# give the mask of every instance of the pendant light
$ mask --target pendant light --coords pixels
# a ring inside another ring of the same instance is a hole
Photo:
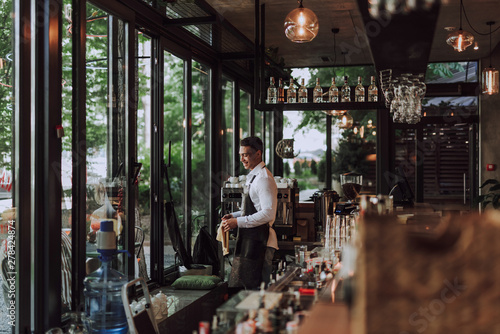
[[[340,128],[344,129],[348,129],[352,127],[353,123],[353,118],[349,113],[349,111],[338,117],[337,124],[337,126]]]
[[[499,93],[499,71],[492,67],[491,62],[491,45],[492,25],[496,22],[490,21],[486,24],[490,26],[490,34],[489,32],[490,40],[490,63],[488,68],[483,69],[482,74],[482,94],[493,95]]]
[[[284,23],[285,33],[286,37],[293,42],[298,43],[303,43],[312,41],[316,36],[318,32],[319,28],[319,24],[318,19],[314,12],[311,10],[303,7],[302,0],[299,0],[299,7],[293,10],[287,15]]]
[[[461,52],[474,43],[474,36],[469,32],[462,29],[462,15],[463,5],[462,0],[460,0],[460,26],[459,30],[454,31],[449,34],[446,41],[449,45],[453,47],[455,51]]]

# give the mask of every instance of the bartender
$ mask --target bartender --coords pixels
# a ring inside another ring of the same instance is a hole
[[[230,277],[228,283],[229,287],[237,288],[254,289],[258,287],[262,281],[268,283],[272,268],[272,261],[275,251],[278,247],[276,234],[272,226],[275,220],[277,205],[277,186],[271,173],[266,167],[262,160],[263,144],[261,139],[257,137],[248,137],[241,140],[239,152],[241,161],[245,169],[250,171],[246,178],[242,203],[242,210],[231,214],[223,215],[221,227],[225,232],[238,227],[238,234]]]

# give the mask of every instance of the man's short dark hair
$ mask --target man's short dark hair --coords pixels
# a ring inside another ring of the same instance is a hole
[[[259,151],[263,152],[263,143],[261,139],[259,137],[253,136],[254,137],[249,137],[245,138],[240,141],[240,146],[249,146],[255,150],[256,151],[261,150]]]

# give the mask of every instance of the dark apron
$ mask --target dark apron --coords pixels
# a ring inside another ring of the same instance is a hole
[[[254,289],[259,287],[262,279],[262,271],[269,233],[269,223],[252,228],[238,228],[238,232],[233,262],[228,284],[229,287],[242,287],[246,289]],[[248,191],[244,192],[242,200],[242,216],[247,216],[257,212],[249,194],[251,184],[255,178],[255,174],[248,185]]]

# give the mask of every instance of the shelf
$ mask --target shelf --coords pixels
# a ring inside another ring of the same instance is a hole
[[[384,102],[346,102],[332,103],[327,102],[323,103],[300,103],[266,104],[261,104],[255,105],[255,109],[262,111],[289,111],[330,110],[369,110],[386,109]]]

